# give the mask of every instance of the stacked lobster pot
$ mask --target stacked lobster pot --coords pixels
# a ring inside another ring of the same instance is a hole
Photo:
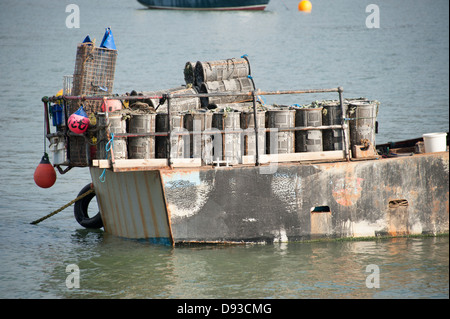
[[[112,95],[116,50],[94,47],[92,43],[81,43],[77,49],[77,58],[73,80],[72,95],[87,95],[104,97],[99,100],[69,100],[67,109],[71,114],[82,104],[89,118],[89,126],[85,134],[68,134],[68,158],[71,166],[88,166],[91,159],[108,159],[112,148],[115,159],[192,158],[201,159],[202,164],[229,165],[244,163],[244,157],[268,154],[283,154],[345,150],[345,135],[351,147],[363,144],[375,145],[375,131],[378,102],[365,99],[346,99],[342,108],[339,101],[332,100],[316,101],[304,106],[276,106],[262,105],[258,100],[254,103],[255,84],[251,76],[249,60],[245,57],[203,62],[187,62],[184,69],[185,85],[166,90],[146,92],[133,92],[117,98]],[[335,127],[341,125],[343,120],[348,121],[347,132]],[[336,126],[323,130],[322,126]],[[252,160],[245,157],[246,164]]]
[[[312,152],[345,150],[345,142],[344,135],[348,137],[348,142],[352,151],[353,157],[357,157],[356,147],[362,146],[366,149],[370,148],[375,153],[375,147],[376,121],[378,110],[379,102],[375,100],[372,101],[365,98],[348,98],[343,101],[343,110],[338,100],[331,100],[315,101],[308,105],[301,107],[296,107],[296,127],[312,127],[337,125],[341,125],[344,118],[348,125],[345,132],[341,129],[333,129],[315,130],[297,131],[295,136],[296,142],[295,152]]]
[[[73,86],[70,91],[72,96],[105,96],[112,95],[114,80],[115,68],[117,57],[117,50],[106,47],[95,47],[94,43],[86,40],[77,46],[75,68],[73,76]],[[99,125],[96,123],[95,114],[104,110],[105,106],[103,100],[70,100],[67,104],[67,115],[73,114],[82,106],[87,115],[89,116],[90,122],[87,132],[82,136],[73,134],[68,134],[68,155],[70,166],[88,166],[90,158],[95,157],[98,149],[97,141],[99,141],[98,132]]]
[[[190,158],[201,158],[203,164],[213,164],[213,117],[214,113],[209,110],[202,109],[192,112],[187,112],[184,116],[184,128],[191,133],[189,142],[189,149],[186,149],[186,155]]]
[[[295,132],[295,148],[296,152],[319,152],[323,151],[322,135],[322,131],[317,129],[303,130]],[[295,116],[295,127],[315,127],[322,126],[322,112],[323,108],[321,107],[313,108],[306,107],[302,108],[297,108]]]
[[[199,93],[234,92],[250,92],[254,90],[255,86],[251,74],[249,61],[247,57],[237,58],[207,62],[197,62],[194,71],[195,86],[199,88]],[[207,97],[202,97],[201,102],[203,107],[217,108],[225,108],[227,104],[235,104],[253,101],[252,97],[247,95],[223,95],[225,96]]]
[[[187,85],[196,88],[200,94],[223,93],[218,96],[201,96],[200,101],[203,112],[190,112],[187,118],[187,124],[197,118],[201,118],[199,126],[202,130],[211,130],[211,134],[203,134],[200,150],[193,139],[191,145],[192,149],[191,156],[195,156],[200,152],[204,164],[213,163],[219,165],[223,163],[230,165],[241,163],[243,155],[254,155],[256,151],[253,105],[253,97],[247,93],[255,91],[255,85],[252,77],[248,57],[202,62],[187,62],[184,71],[185,80]],[[258,110],[257,115],[258,129],[265,129],[264,110]],[[264,154],[265,134],[263,130],[258,136],[260,153]],[[193,124],[189,124],[185,127],[190,131],[195,128]],[[234,94],[227,95],[227,91]]]
[[[137,95],[144,95],[150,97],[140,101],[155,113],[151,119],[155,121],[155,125],[146,133],[167,133],[170,127],[173,135],[169,142],[169,136],[151,136],[150,138],[154,141],[153,152],[150,157],[139,157],[142,158],[167,158],[170,151],[170,158],[181,158],[188,157],[189,150],[184,148],[185,140],[190,136],[176,134],[184,130],[184,113],[200,109],[200,98],[195,96],[197,93],[196,89],[190,86],[182,86],[164,90],[138,93]],[[168,94],[181,95],[186,95],[186,97],[178,98],[174,98],[170,100],[170,117],[168,113],[169,107],[169,101],[164,98],[160,98]],[[132,129],[132,124],[129,128]]]
[[[291,109],[288,107],[275,107],[277,108],[272,108],[267,111],[266,122],[266,126],[271,129],[267,134],[267,154],[272,154],[295,153],[295,131],[285,130],[284,129],[294,128],[295,124],[295,110]]]

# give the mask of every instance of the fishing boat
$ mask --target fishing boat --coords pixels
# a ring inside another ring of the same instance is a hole
[[[266,243],[344,238],[449,234],[449,158],[447,133],[437,133],[404,141],[376,145],[378,101],[364,98],[346,98],[342,87],[323,89],[306,89],[275,91],[257,89],[250,71],[248,56],[212,61],[187,61],[184,70],[185,85],[163,91],[132,92],[112,94],[116,51],[83,43],[78,46],[75,70],[72,80],[64,88],[62,95],[43,98],[49,147],[53,154],[53,165],[63,175],[73,169],[89,168],[91,182],[78,193],[73,213],[79,224],[87,228],[98,228],[120,237],[168,245],[208,243]],[[264,96],[311,94],[334,94],[336,99],[316,101],[304,106],[265,104]],[[97,198],[98,214],[89,214],[89,205],[93,197]],[[50,114],[54,122],[50,125]]]
[[[264,10],[268,4],[270,0],[138,0],[138,2],[147,7],[151,9],[161,9],[184,10],[213,10],[218,11],[241,10]]]

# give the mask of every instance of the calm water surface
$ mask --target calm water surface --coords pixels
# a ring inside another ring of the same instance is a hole
[[[134,0],[94,1],[76,0],[80,10],[80,29],[66,28],[66,6],[75,1],[24,1],[2,0],[0,6],[0,129],[2,133],[0,159],[0,298],[449,298],[449,237],[363,241],[359,242],[298,243],[261,246],[182,248],[157,247],[117,238],[99,231],[84,230],[75,222],[71,207],[36,226],[28,224],[69,202],[90,179],[87,169],[74,169],[65,175],[59,175],[56,183],[51,189],[40,189],[34,184],[33,173],[44,151],[42,96],[55,94],[62,86],[62,76],[74,73],[76,46],[88,34],[100,42],[106,26],[111,26],[119,53],[114,88],[116,93],[172,88],[183,83],[183,68],[187,61],[224,59],[249,54],[255,85],[262,90],[275,90],[344,87],[344,97],[365,97],[380,101],[378,143],[420,137],[423,133],[449,131],[449,2],[444,0],[314,1],[311,14],[298,13],[296,0],[272,0],[265,12],[179,12],[146,10]],[[336,95],[302,95],[267,100],[284,104],[305,103],[324,98],[337,99]],[[380,11],[380,29],[368,29],[365,24],[368,14],[364,11],[369,3],[377,3]],[[67,289],[65,282],[69,263],[79,265],[81,276],[79,289]],[[380,272],[380,288],[366,288],[367,265],[377,265]]]

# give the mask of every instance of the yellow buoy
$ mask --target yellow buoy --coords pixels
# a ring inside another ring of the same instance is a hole
[[[298,10],[300,11],[307,12],[311,12],[312,6],[311,2],[307,0],[303,0],[299,2],[298,6]]]

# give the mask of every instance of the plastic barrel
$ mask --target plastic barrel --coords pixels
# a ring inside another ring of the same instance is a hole
[[[128,137],[128,155],[130,159],[146,159],[155,158],[155,136],[145,136],[141,137]],[[145,133],[150,133],[155,132],[156,113],[148,114],[133,114],[129,121],[129,133],[134,133],[138,134]]]
[[[240,120],[242,125],[240,125],[243,130],[244,155],[256,155],[256,135],[254,130],[255,126],[254,117],[254,112],[251,111],[247,112],[242,112]],[[265,154],[265,149],[266,135],[264,130],[265,128],[265,111],[257,111],[256,115],[258,127],[258,142],[259,154]]]
[[[212,137],[210,134],[206,133],[212,129],[212,123],[213,113],[209,112],[199,112],[188,113],[184,115],[184,126],[189,132],[194,132],[190,137],[190,146],[189,157],[194,158],[201,158],[204,163],[208,164],[212,163]]]
[[[108,118],[106,117],[106,113],[98,113],[98,126],[103,127],[109,124],[110,138],[112,137],[112,134],[119,133],[126,133],[126,120],[122,119],[122,114],[119,112],[112,112],[108,114]],[[127,138],[114,136],[112,144],[111,149],[114,153],[114,160],[122,159],[126,159],[128,155],[127,150]],[[109,140],[105,129],[99,130],[97,140],[98,138],[97,150],[96,155],[97,159],[106,159],[110,156],[106,149]]]
[[[340,103],[337,101],[333,101],[331,102],[322,104],[323,109],[322,116],[322,123],[324,126],[335,125],[342,125],[342,109]],[[344,150],[344,137],[342,129],[328,129],[322,131],[323,139],[323,151]],[[344,102],[344,107],[346,110],[346,105]]]
[[[271,132],[267,132],[266,139],[266,150],[267,154],[271,154],[271,148],[273,151],[277,150],[277,153],[295,153],[295,148],[294,137],[295,139],[294,131],[284,131],[275,133]],[[290,128],[294,127],[295,123],[295,110],[283,110],[270,110],[266,112],[266,120],[267,122],[266,127],[271,128]],[[271,145],[272,138],[271,140],[271,134],[276,134],[276,145]]]
[[[220,112],[218,113],[214,113],[213,118],[212,126],[216,129],[231,132],[222,135],[222,150],[215,148],[220,147],[215,140],[214,144],[213,142],[214,148],[213,160],[223,160],[230,164],[236,164],[241,162],[242,151],[241,148],[241,133],[239,132],[240,128],[240,112]]]
[[[177,132],[184,131],[183,115],[179,114],[171,114],[170,117],[171,127],[172,133],[171,131],[170,158],[182,158],[186,157],[185,152],[184,144],[186,139],[190,137],[187,135],[177,135]],[[168,147],[169,136],[156,136],[156,144],[155,148],[156,152],[156,158],[168,158]],[[169,118],[167,113],[158,113],[156,116],[156,132],[167,132],[169,127],[168,126],[169,123],[168,118]]]
[[[323,151],[322,140],[322,130],[308,130],[306,131],[296,131],[295,134],[296,152],[318,152]],[[322,125],[322,112],[323,108],[305,108],[297,109],[296,112],[295,127],[316,127]]]
[[[378,109],[378,103],[375,101],[358,101],[356,102],[350,102],[348,106],[347,112],[350,119],[349,123],[350,129],[350,138],[351,148],[352,150],[354,145],[361,145],[363,140],[368,140],[375,147],[375,126]]]

